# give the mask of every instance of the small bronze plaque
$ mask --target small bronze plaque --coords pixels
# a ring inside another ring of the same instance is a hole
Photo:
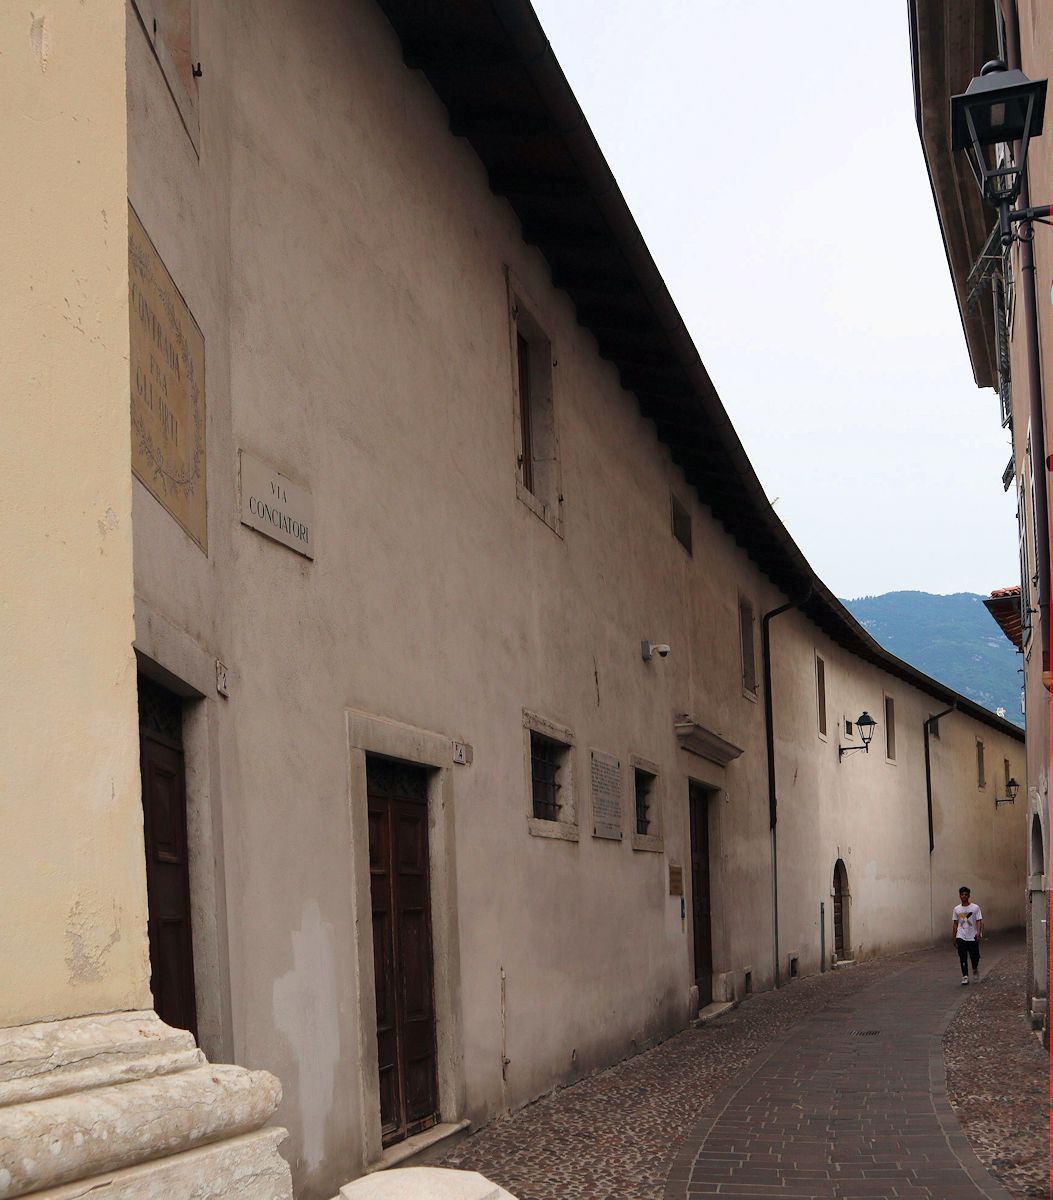
[[[684,892],[683,879],[683,867],[670,864],[669,869],[669,894],[675,896],[683,896]]]

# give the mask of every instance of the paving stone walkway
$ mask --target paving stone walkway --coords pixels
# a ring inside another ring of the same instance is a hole
[[[965,991],[949,969],[946,955],[932,952],[909,969],[883,979],[840,1005],[832,1005],[802,1023],[782,1042],[757,1058],[747,1079],[735,1083],[712,1101],[673,1159],[665,1194],[666,1200],[701,1200],[706,1197],[770,1200],[773,1196],[814,1200],[1008,1200],[1009,1195],[978,1161],[948,1101],[941,1037]]]
[[[443,1165],[480,1171],[522,1200],[696,1200],[707,1196],[831,1200],[914,1197],[918,1200],[1004,1199],[1009,1195],[984,1170],[971,1151],[946,1098],[940,1037],[962,999],[985,994],[986,978],[975,988],[960,988],[956,957],[950,947],[868,962],[848,970],[802,979],[776,992],[760,993],[709,1025],[694,1029],[494,1122],[457,1147]],[[1019,952],[1019,943],[987,942],[983,964],[985,976],[1006,951]],[[1023,1068],[1030,1083],[1034,1065],[1029,1059]],[[1038,1194],[1011,1188],[1014,1196]]]

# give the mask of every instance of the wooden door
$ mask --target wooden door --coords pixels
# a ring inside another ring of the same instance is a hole
[[[835,867],[833,878],[834,940],[835,957],[839,962],[848,958],[845,931],[846,879],[843,865],[839,859]]]
[[[698,987],[700,1008],[712,1002],[712,939],[709,850],[709,795],[706,788],[691,782],[689,789],[691,868],[692,920],[695,982]]]
[[[390,760],[369,758],[367,765],[369,837],[382,1138],[386,1146],[436,1124],[438,1117],[438,1100],[430,900],[427,789],[426,770]]]
[[[148,934],[154,1008],[164,1022],[197,1035],[187,830],[185,777],[181,730],[181,701],[152,681],[139,677],[140,753],[148,902]]]

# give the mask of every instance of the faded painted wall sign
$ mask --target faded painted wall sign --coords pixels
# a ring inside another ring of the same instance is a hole
[[[205,463],[204,339],[198,326],[135,213],[129,203],[129,263],[132,472],[207,554],[207,517]]]
[[[593,836],[617,840],[622,840],[622,805],[620,765],[619,760],[609,755],[596,751],[591,752],[591,787],[593,822]]]
[[[683,873],[683,866],[669,864],[669,894],[672,896],[684,896]]]
[[[310,492],[243,449],[240,453],[241,512],[242,523],[287,546],[310,559],[314,558],[313,502]]]

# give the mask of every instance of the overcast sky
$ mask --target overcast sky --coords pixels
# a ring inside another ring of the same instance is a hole
[[[533,0],[537,12],[767,492],[800,547],[828,586],[843,598],[906,589],[985,592],[1017,581],[1014,504],[1000,484],[1010,451],[994,392],[974,386],[914,120],[906,7],[902,0],[868,3],[820,0],[804,5],[771,0]]]

